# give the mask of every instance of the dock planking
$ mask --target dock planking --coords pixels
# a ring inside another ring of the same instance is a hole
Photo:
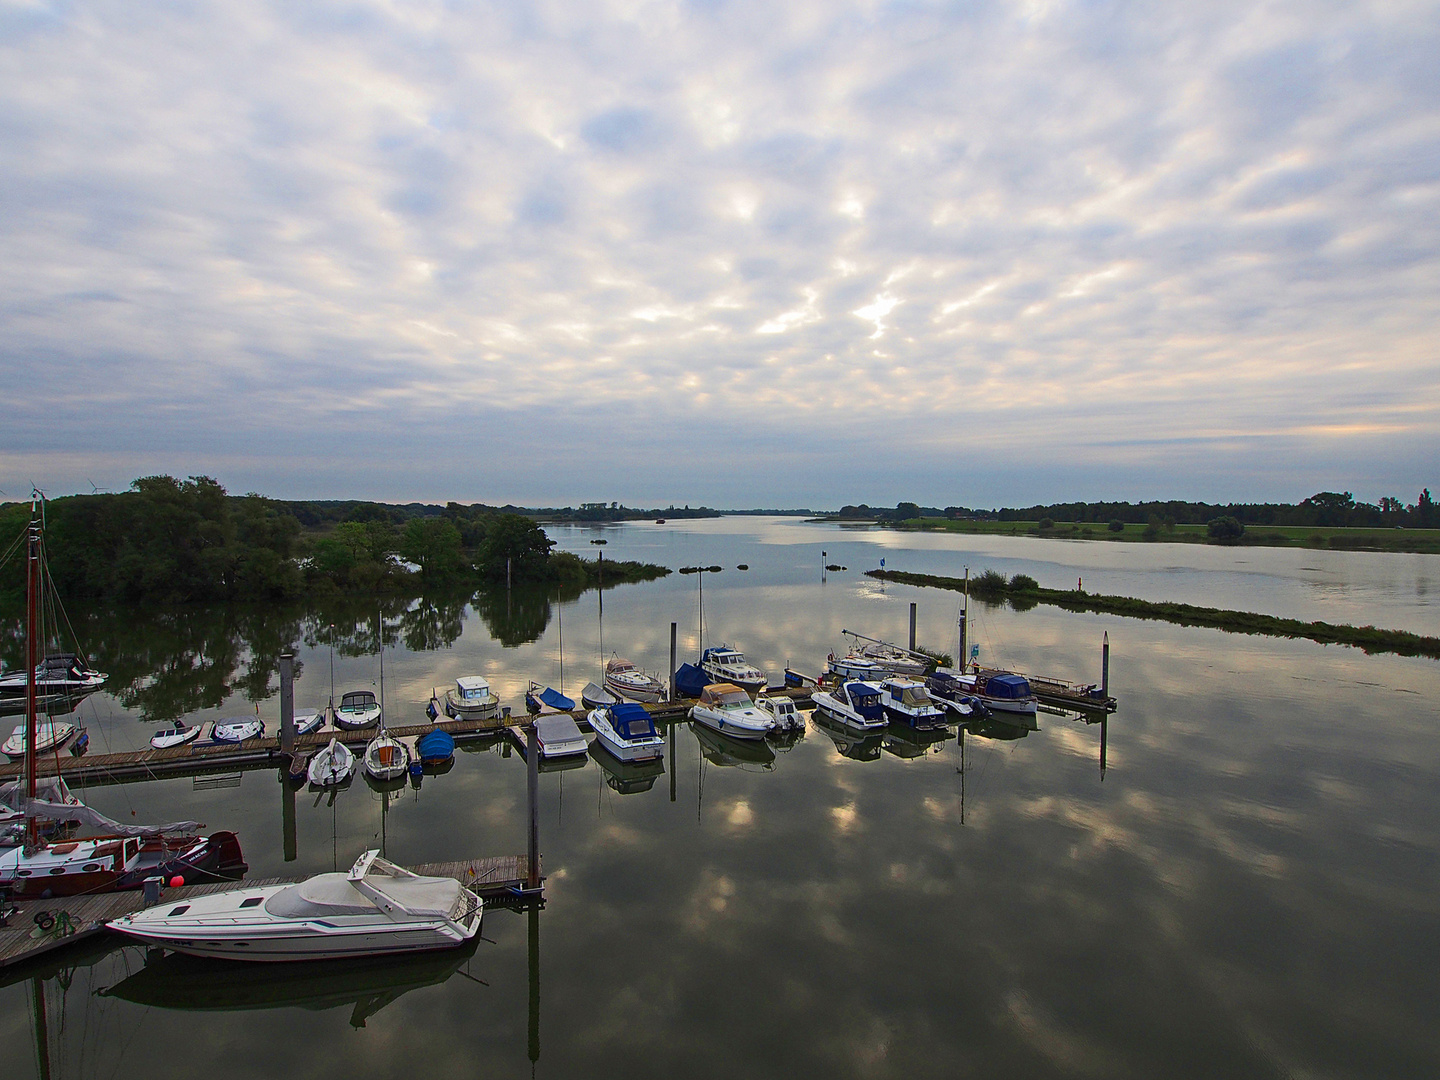
[[[75,785],[106,785],[270,767],[289,763],[279,748],[278,737],[253,738],[237,744],[200,741],[165,749],[152,748],[111,754],[89,754],[79,757],[63,753],[44,755],[36,761],[39,777],[59,775]],[[527,719],[498,717],[493,720],[452,720],[387,728],[388,734],[401,739],[421,736],[432,730],[445,730],[459,741],[507,735],[506,729]],[[307,755],[335,738],[353,748],[363,747],[376,733],[376,728],[357,730],[328,730],[295,736],[295,753]],[[656,721],[662,723],[686,720],[691,703],[684,700],[644,705]],[[809,691],[772,687],[767,693],[791,697],[801,703],[808,703]],[[19,762],[0,763],[0,782],[21,776],[22,766]],[[583,731],[590,731],[586,709],[571,713]]]
[[[106,922],[145,908],[143,893],[139,889],[90,895],[14,901],[15,912],[0,929],[0,969],[21,963],[109,931]],[[411,871],[426,876],[454,878],[493,904],[532,898],[537,894],[526,890],[529,864],[527,856],[511,855],[410,866]],[[231,890],[297,883],[311,875],[266,878],[164,889],[160,903],[175,903],[190,897]],[[38,926],[34,918],[46,911],[56,920],[54,932],[37,934]]]

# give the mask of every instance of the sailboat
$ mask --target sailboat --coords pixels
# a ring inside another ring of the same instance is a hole
[[[209,836],[195,835],[200,824],[188,820],[159,826],[123,825],[76,801],[41,799],[37,768],[39,686],[36,654],[42,634],[39,622],[39,595],[43,563],[41,497],[37,490],[32,493],[32,517],[27,527],[26,640],[27,659],[26,718],[23,793],[15,796],[12,807],[24,815],[23,831],[14,846],[0,849],[0,885],[17,897],[52,897],[139,888],[147,877],[181,878],[184,884],[237,879],[248,869],[234,833],[218,832]],[[52,843],[41,838],[43,822],[65,822],[97,829],[98,835]],[[64,791],[62,782],[52,782],[48,795]]]
[[[531,715],[558,711],[569,712],[575,710],[575,701],[563,694],[564,680],[563,653],[563,615],[557,598],[557,618],[560,691],[531,680],[524,697],[526,708]]]
[[[380,693],[381,717],[379,731],[367,744],[364,753],[364,769],[367,775],[377,781],[386,782],[405,777],[408,771],[409,751],[405,746],[386,731],[383,717],[384,687],[383,660],[384,651],[383,636],[383,620],[377,617],[377,628],[380,639]]]

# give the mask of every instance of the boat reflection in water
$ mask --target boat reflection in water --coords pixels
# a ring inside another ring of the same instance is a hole
[[[621,794],[630,794],[650,790],[658,777],[665,773],[663,756],[657,756],[650,760],[641,762],[628,762],[620,760],[601,745],[598,741],[591,741],[588,753],[607,775],[606,782],[612,789]]]
[[[702,724],[696,723],[691,725],[691,730],[699,743],[703,757],[709,762],[718,766],[757,766],[765,770],[773,769],[776,757],[774,749],[763,739],[735,739],[714,730]]]
[[[846,725],[838,722],[828,715],[824,710],[817,709],[812,713],[811,720],[818,730],[829,736],[842,756],[860,761],[873,761],[880,757],[884,735],[879,731],[864,736]]]
[[[963,726],[970,734],[1001,741],[1012,741],[1026,737],[1033,730],[1039,730],[1026,725],[1027,721],[1022,720],[1018,723],[1008,722],[998,714],[993,714],[987,717],[975,717],[968,720]]]
[[[232,1011],[298,1007],[315,1011],[351,1006],[351,1027],[364,1028],[367,1019],[409,991],[445,983],[473,956],[479,941],[478,935],[459,948],[406,956],[390,956],[352,960],[306,961],[275,966],[150,952],[144,968],[110,988],[97,991],[102,996],[119,998],[141,1006],[188,1011]]]
[[[892,724],[882,736],[882,747],[884,751],[903,759],[911,759],[921,757],[929,753],[940,753],[944,748],[944,743],[954,738],[954,734],[946,728],[924,729],[917,729],[904,724]]]

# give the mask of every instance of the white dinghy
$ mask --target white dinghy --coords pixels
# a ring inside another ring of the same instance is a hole
[[[332,738],[329,743],[311,758],[307,772],[309,783],[318,788],[337,786],[350,780],[356,765],[356,755],[343,743],[336,738]]]

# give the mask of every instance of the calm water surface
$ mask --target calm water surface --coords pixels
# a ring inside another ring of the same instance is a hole
[[[1100,726],[1051,715],[1022,740],[968,734],[926,747],[893,738],[857,747],[817,727],[771,760],[745,761],[678,725],[661,775],[613,778],[596,763],[540,777],[547,906],[536,915],[491,911],[474,954],[298,976],[159,963],[139,949],[103,946],[0,989],[10,1076],[41,1076],[36,988],[44,1002],[46,1076],[323,1076],[632,1076],[1420,1077],[1440,1068],[1440,801],[1435,743],[1440,682],[1434,662],[1106,617],[974,606],[972,618],[983,659],[1046,673],[1098,681],[1102,632],[1112,641],[1111,688],[1122,704],[1108,725],[1106,770],[1100,768]],[[877,563],[942,573],[990,567],[1060,585],[1082,574],[1089,589],[1435,632],[1435,557],[1243,551],[897,534],[743,518],[551,532],[566,549],[663,563],[724,565],[704,579],[705,640],[731,642],[776,676],[786,663],[814,672],[847,628],[903,641],[915,601],[920,644],[954,651],[955,595],[879,584],[858,572]],[[90,788],[85,798],[113,816],[153,821],[188,815],[239,832],[255,877],[343,868],[368,845],[410,863],[524,851],[525,767],[496,744],[458,754],[455,769],[389,801],[358,782],[332,802],[296,796],[298,859],[283,859],[283,790],[272,771],[245,772],[238,786],[197,788],[190,779]],[[693,659],[700,639],[697,577],[669,579],[571,598],[518,594],[386,611],[385,693],[393,723],[418,719],[431,688],[482,671],[514,705],[531,677],[579,692],[611,651],[663,671],[674,621],[682,659]],[[330,623],[337,624],[336,689],[379,685],[369,613],[352,610],[270,619],[237,611],[93,625],[127,682],[84,706],[96,752],[143,745],[156,719],[190,701],[206,719],[254,712],[282,638],[301,645],[297,707],[320,706],[330,694]],[[820,551],[850,571],[822,576]]]

